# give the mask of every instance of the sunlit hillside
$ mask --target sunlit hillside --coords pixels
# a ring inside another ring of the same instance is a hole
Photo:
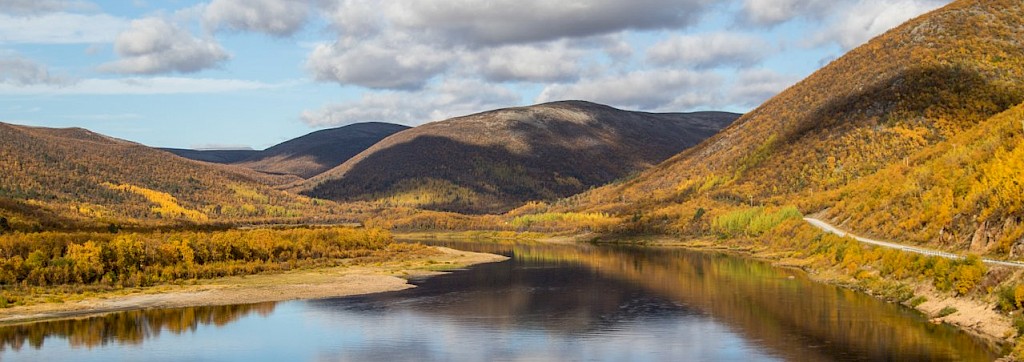
[[[826,215],[855,229],[891,238],[920,243],[934,242],[942,247],[982,254],[995,253],[1017,258],[1024,256],[1024,221],[1024,103],[992,118],[937,145],[916,153],[904,162],[894,164],[873,175],[852,182],[838,192],[823,198],[820,203],[832,205]]]
[[[854,220],[853,226],[891,237],[907,237],[920,242],[936,242],[945,237],[944,247],[967,250],[969,242],[963,241],[984,225],[989,234],[994,224],[1001,228],[1020,211],[1008,206],[997,206],[997,212],[987,205],[953,208],[947,205],[966,205],[978,202],[994,202],[998,196],[977,196],[985,193],[1004,194],[1010,184],[994,180],[998,168],[1013,167],[1007,163],[994,164],[1014,151],[1018,141],[1010,124],[1013,114],[991,118],[1024,101],[1024,42],[1019,35],[1024,27],[1024,5],[1018,1],[960,1],[905,23],[845,55],[749,113],[715,137],[632,179],[611,185],[563,202],[567,208],[602,211],[633,216],[629,229],[706,231],[708,219],[697,216],[750,205],[799,205],[804,213],[825,210],[839,222]],[[962,182],[945,191],[940,184],[915,181],[942,178],[925,176],[899,184],[900,192],[884,191],[897,179],[889,178],[903,167],[915,166],[918,174],[942,175],[954,167],[987,184],[968,191],[972,183]],[[936,150],[958,150],[972,156],[953,156],[958,163],[924,162],[938,158]],[[893,210],[910,204],[918,205],[911,209]],[[985,142],[975,138],[987,134]]]
[[[177,157],[165,152],[80,129],[48,129],[0,124],[0,164],[5,172],[0,173],[0,209],[12,227],[21,229],[118,224],[164,224],[273,219],[297,219],[329,214],[330,203],[278,191],[267,185],[293,181],[293,178],[265,175],[251,171],[200,163]]]

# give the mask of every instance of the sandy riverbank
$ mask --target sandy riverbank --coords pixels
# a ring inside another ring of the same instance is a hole
[[[471,265],[507,260],[505,256],[468,252],[440,247],[436,247],[440,254],[399,261],[385,262],[379,264],[292,271],[283,273],[228,277],[200,281],[193,285],[153,287],[129,294],[92,297],[77,301],[58,303],[49,303],[0,309],[0,324],[13,324],[46,320],[84,317],[120,311],[139,309],[223,305],[337,297],[401,290],[414,287],[406,278],[441,274],[445,270],[456,269]]]

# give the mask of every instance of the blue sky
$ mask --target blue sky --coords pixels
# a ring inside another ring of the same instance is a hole
[[[428,0],[254,0],[166,1],[5,0],[0,3],[0,121],[50,127],[80,127],[153,146],[195,148],[251,147],[258,149],[319,129],[372,120],[413,125],[498,108],[566,99],[584,99],[627,109],[663,112],[709,110],[745,112],[850,49],[912,17],[947,4],[948,0]]]

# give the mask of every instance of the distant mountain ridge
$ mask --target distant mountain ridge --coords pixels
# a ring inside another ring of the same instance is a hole
[[[316,131],[284,142],[261,151],[251,150],[197,150],[164,148],[164,150],[186,158],[207,162],[236,165],[269,174],[292,175],[308,178],[335,167],[386,137],[410,127],[401,125],[377,122],[369,122]]]
[[[259,155],[262,151],[254,150],[240,150],[190,149],[168,148],[159,148],[182,157],[194,160],[213,163],[230,164],[244,161],[255,156]]]
[[[722,112],[672,113],[663,114],[625,111],[602,105],[580,101],[563,101],[524,107],[501,109],[427,124],[394,134],[337,167],[302,183],[296,190],[311,196],[341,201],[367,200],[381,201],[385,204],[474,213],[504,211],[530,200],[549,200],[574,194],[644,169],[714,134],[737,118],[738,114]]]

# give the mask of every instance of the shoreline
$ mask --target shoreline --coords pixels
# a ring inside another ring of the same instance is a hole
[[[299,270],[277,273],[226,277],[214,279],[198,280],[194,285],[169,285],[149,287],[122,295],[109,294],[85,298],[81,300],[39,304],[0,309],[0,326],[5,326],[66,319],[79,319],[125,311],[156,308],[178,308],[319,299],[379,293],[415,288],[407,279],[438,275],[478,264],[504,261],[509,258],[500,255],[470,252],[441,247],[431,247],[440,254],[404,260],[395,260],[373,264]]]
[[[710,245],[700,241],[687,242],[666,237],[660,242],[653,238],[648,246],[680,247],[703,252],[724,252],[768,263],[777,267],[800,269],[813,281],[863,293],[885,302],[899,305],[921,313],[931,323],[946,323],[997,348],[1012,347],[1015,341],[1014,327],[1010,318],[994,311],[992,306],[983,301],[971,298],[959,298],[938,292],[932,286],[920,283],[910,284],[899,282],[912,288],[917,296],[923,296],[927,300],[915,306],[891,300],[883,295],[871,291],[861,286],[844,281],[837,275],[828,270],[808,269],[798,263],[787,262],[783,259],[775,259],[751,250]],[[957,311],[950,315],[939,317],[937,313],[947,306],[955,307]]]
[[[473,265],[508,260],[504,256],[463,251],[437,246],[430,246],[441,254],[374,264],[298,270],[281,273],[236,276],[196,281],[195,285],[169,285],[150,287],[124,295],[103,295],[80,300],[0,309],[0,327],[54,320],[79,319],[125,311],[156,308],[177,308],[321,299],[388,292],[414,288],[409,279],[438,275]],[[927,297],[926,301],[917,305],[897,302],[863,287],[846,281],[831,271],[810,269],[793,260],[773,258],[772,253],[713,244],[700,240],[687,241],[669,236],[638,236],[629,242],[601,241],[602,235],[589,233],[567,235],[547,235],[531,238],[494,238],[502,240],[527,240],[543,243],[566,244],[588,242],[691,249],[702,252],[723,252],[785,268],[794,268],[802,271],[813,281],[863,293],[883,301],[900,305],[917,311],[932,323],[946,323],[997,348],[1014,346],[1013,324],[1010,318],[994,311],[989,303],[971,298],[958,298],[937,292],[930,285],[900,283],[912,287],[917,295]],[[958,311],[948,316],[936,317],[937,312],[947,306],[954,306]],[[444,232],[430,232],[428,239],[441,239],[448,235]],[[455,240],[466,232],[454,232]],[[395,238],[402,238],[403,233],[397,233]]]
[[[988,344],[996,350],[1014,346],[1016,333],[1011,318],[995,311],[990,303],[974,298],[960,298],[938,292],[930,285],[922,283],[912,283],[898,282],[913,288],[915,295],[926,297],[926,301],[916,305],[894,301],[881,294],[844,280],[842,275],[836,274],[829,270],[808,269],[806,266],[792,260],[774,258],[770,251],[759,252],[748,248],[737,248],[714,244],[698,239],[688,241],[665,235],[651,235],[626,238],[627,242],[601,240],[608,236],[590,232],[565,235],[542,235],[520,239],[503,237],[493,238],[500,240],[528,240],[541,243],[566,244],[593,242],[599,244],[622,244],[657,247],[682,248],[703,252],[723,252],[758,261],[765,262],[777,267],[797,269],[806,274],[808,278],[815,282],[855,291],[889,303],[896,304],[914,310],[919,313],[931,323],[946,323]],[[451,236],[456,239],[463,239],[465,235],[475,233],[471,231],[407,233],[418,236],[426,235],[428,239],[439,239]],[[948,306],[956,308],[957,312],[946,316],[938,317],[939,311]],[[395,237],[400,237],[403,233],[397,233]]]
[[[701,252],[722,252],[757,261],[765,262],[777,267],[798,269],[814,282],[830,285],[866,294],[882,301],[899,305],[919,312],[931,323],[946,323],[998,349],[1014,346],[1016,333],[1011,318],[995,311],[990,303],[973,298],[960,298],[937,292],[933,286],[922,283],[909,283],[897,282],[912,288],[916,296],[922,296],[927,299],[917,306],[895,301],[862,286],[842,280],[843,275],[838,275],[829,270],[815,270],[792,260],[773,258],[770,251],[759,252],[748,248],[740,248],[714,244],[698,239],[688,241],[669,236],[659,235],[636,236],[632,242],[604,241],[598,239],[597,243],[614,244],[624,244],[656,247],[683,248]],[[956,308],[956,312],[946,316],[937,316],[941,310],[947,306]]]

